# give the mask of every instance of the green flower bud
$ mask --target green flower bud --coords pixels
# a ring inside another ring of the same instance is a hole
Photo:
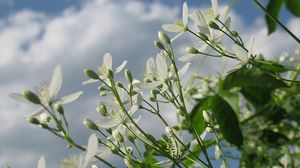
[[[155,137],[150,134],[147,134],[147,138],[151,141],[156,141]]]
[[[164,50],[165,48],[161,42],[159,41],[154,41],[154,45],[160,49]]]
[[[196,48],[192,47],[188,47],[186,48],[186,52],[187,52],[191,54],[198,54],[199,52]]]
[[[136,137],[134,134],[130,133],[127,137],[128,140],[133,143],[135,141]]]
[[[208,36],[205,34],[201,32],[199,32],[196,34],[202,38],[202,39],[206,41],[209,40]]]
[[[149,101],[156,102],[156,98],[152,97],[148,98],[151,100]]]
[[[170,39],[167,35],[166,33],[159,31],[158,34],[159,39],[164,42],[168,44],[172,43],[171,42]]]
[[[40,123],[40,127],[44,129],[48,129],[49,128],[48,124],[44,123]]]
[[[109,132],[110,136],[112,133],[112,129],[111,128],[107,128],[106,130],[108,134]]]
[[[159,91],[154,89],[152,90],[151,91],[151,97],[152,97],[156,99],[157,95],[158,93],[159,95]]]
[[[103,91],[107,90],[106,89],[104,86],[100,86],[99,85],[98,90]]]
[[[169,138],[168,137],[166,134],[162,134],[161,136],[163,140],[168,141]]]
[[[39,125],[40,123],[40,122],[37,118],[33,117],[30,117],[26,119],[31,123],[35,125]]]
[[[211,21],[209,23],[209,27],[216,30],[219,30],[220,28],[215,22]]]
[[[92,79],[94,79],[98,80],[99,78],[98,74],[92,70],[90,69],[85,69],[84,72],[84,74],[88,77]]]
[[[113,78],[114,76],[113,71],[109,69],[108,73],[108,77],[109,77]]]
[[[96,130],[97,131],[98,130],[98,126],[91,120],[89,119],[85,119],[83,122],[83,123],[85,126],[86,127],[92,130]]]
[[[231,34],[232,36],[237,37],[238,35],[239,34],[235,31],[232,31]]]
[[[125,71],[125,76],[128,81],[128,82],[132,83],[133,81],[132,73],[127,69]]]
[[[34,93],[28,90],[24,90],[23,92],[22,90],[22,95],[29,101],[35,104],[41,104],[40,98]]]
[[[118,154],[119,152],[119,150],[114,146],[112,147],[111,148],[111,152],[114,154]]]
[[[55,104],[55,108],[58,113],[62,115],[64,114],[64,109],[60,103],[56,103],[58,104]]]
[[[123,84],[119,82],[117,82],[117,86],[120,88],[124,88]]]

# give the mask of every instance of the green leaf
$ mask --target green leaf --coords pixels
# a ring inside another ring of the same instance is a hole
[[[226,91],[220,91],[218,94],[228,103],[235,112],[235,113],[239,114],[240,112],[239,99],[239,95],[237,93]]]
[[[241,92],[247,100],[251,102],[254,106],[262,106],[269,102],[271,99],[271,90],[258,87],[243,87],[241,90]]]
[[[286,0],[286,6],[289,11],[294,15],[298,17],[300,17],[300,0]]]
[[[269,0],[269,3],[268,3],[266,8],[268,12],[272,17],[277,19],[279,15],[281,8],[284,2],[284,0]],[[276,29],[276,22],[273,21],[269,16],[265,15],[265,18],[268,29],[268,34],[269,34],[273,33]]]
[[[211,109],[213,111],[213,115],[216,119],[216,120],[220,127],[221,132],[226,140],[230,143],[235,145],[239,147],[243,145],[243,136],[239,126],[239,122],[235,113],[229,104],[223,99],[219,96],[217,96],[217,95],[213,97],[213,103]]]
[[[281,88],[287,86],[284,82],[265,72],[257,68],[246,68],[245,66],[233,72],[228,75],[227,76],[223,82],[223,90],[227,90],[232,88],[235,87],[258,87],[260,88],[273,90],[277,88]]]
[[[285,66],[275,62],[262,60],[254,59],[253,61],[252,59],[252,64],[253,64],[261,69],[262,69],[269,72],[274,74],[279,73],[285,72],[289,70],[289,68],[285,67]]]

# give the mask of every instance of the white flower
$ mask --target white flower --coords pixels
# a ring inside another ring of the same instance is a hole
[[[166,24],[162,25],[162,27],[165,31],[170,32],[180,33],[170,40],[173,41],[180,36],[186,31],[187,31],[188,23],[188,7],[186,2],[184,2],[182,9],[182,21],[177,20],[175,24]]]
[[[46,168],[46,163],[44,155],[43,157],[42,155],[39,159],[37,168]]]
[[[70,103],[74,101],[79,98],[79,96],[84,92],[79,91],[66,96],[64,96],[58,99],[56,97],[61,88],[63,77],[61,68],[58,64],[55,69],[52,76],[50,84],[46,84],[38,89],[38,93],[37,94],[43,105],[47,107],[51,104],[57,103],[64,104]],[[24,102],[30,103],[22,94],[16,93],[10,93],[9,96],[14,99]],[[24,116],[27,118],[30,117],[35,117],[40,115],[45,112],[45,111],[44,107],[40,107],[32,113]]]
[[[149,58],[146,65],[146,71],[144,75],[146,81],[151,81],[147,83],[136,83],[135,86],[141,89],[150,89],[158,87],[158,86],[163,84],[167,81],[173,79],[175,75],[174,69],[173,67],[168,65],[166,58],[166,56],[162,53],[158,53],[156,57],[156,61],[154,64],[154,60],[151,56],[150,60]],[[186,73],[190,65],[190,63],[186,63],[178,72],[180,76]]]
[[[111,71],[114,73],[112,74],[117,74],[121,72],[126,65],[127,63],[126,59],[121,65],[120,65],[117,67],[115,71],[113,71],[112,66],[112,57],[110,53],[105,53],[103,57],[102,66],[101,64],[98,68],[98,72],[100,73],[99,78],[107,82],[109,81],[105,79],[107,79],[109,75],[109,71]],[[90,79],[88,80],[83,82],[83,84],[88,84],[97,82],[99,81],[94,79]]]
[[[119,106],[119,105],[113,102],[101,102],[100,101],[99,106],[104,105],[107,109],[107,113],[104,121],[95,121],[95,122],[98,127],[105,128],[110,128],[122,125],[125,123],[131,122],[130,121],[127,115],[122,110]],[[134,105],[128,110],[128,114],[131,116],[137,111],[138,107],[138,105]],[[139,118],[134,120],[137,122],[139,119]]]
[[[212,0],[212,9],[209,9],[203,13],[201,11],[197,11],[190,14],[189,16],[195,23],[199,31],[205,35],[208,39],[210,44],[214,46],[219,45],[217,46],[223,47],[221,44],[225,34],[221,31],[212,29],[209,25],[209,22],[214,21],[218,17],[224,24],[227,28],[230,28],[231,20],[229,16],[228,18],[229,7],[226,7],[226,9],[224,13],[223,11],[219,17],[219,13],[220,14],[217,0]],[[197,42],[196,41],[197,48],[199,52],[204,52],[208,53],[212,52],[212,48],[206,43],[201,40]],[[179,58],[179,61],[186,62],[193,60],[193,59],[197,58],[197,54],[188,54]],[[221,27],[223,31],[227,32],[227,30],[225,27]]]
[[[101,157],[101,158],[105,157],[109,154],[111,154],[110,150],[108,148],[104,147],[99,147],[98,144],[98,139],[96,135],[95,134],[91,134],[88,140],[88,145],[86,149],[86,152],[81,153],[79,156],[75,155],[71,155],[69,159],[64,159],[61,163],[61,168],[85,168],[91,163],[96,161],[94,157],[97,156]],[[96,165],[91,166],[94,168],[95,166]]]

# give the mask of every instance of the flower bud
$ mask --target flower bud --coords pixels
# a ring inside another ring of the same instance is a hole
[[[201,39],[206,41],[209,40],[208,36],[205,34],[201,32],[198,32],[197,35],[201,37]]]
[[[114,146],[112,147],[111,148],[111,152],[114,154],[118,154],[119,153],[118,149]]]
[[[136,137],[134,134],[130,133],[129,134],[127,137],[128,140],[133,143],[135,141]]]
[[[48,124],[44,123],[40,123],[40,127],[44,129],[48,129],[49,128]]]
[[[231,34],[233,37],[237,37],[238,35],[238,33],[236,31],[232,31]]]
[[[159,31],[158,34],[159,39],[164,42],[168,44],[172,43],[171,42],[170,39],[167,35],[167,34],[161,31]]]
[[[150,134],[145,135],[147,136],[147,140],[148,139],[151,141],[156,141],[155,137],[154,137]]]
[[[186,52],[187,52],[191,54],[198,54],[199,52],[196,48],[192,47],[188,47],[186,48]]]
[[[209,23],[209,27],[216,30],[219,30],[220,28],[215,22],[211,21]]]
[[[34,93],[28,90],[24,90],[23,92],[22,90],[22,95],[29,101],[35,104],[41,104],[41,102],[38,96]]]
[[[152,97],[156,99],[157,95],[158,93],[159,95],[159,91],[154,89],[152,90],[151,91],[151,97]]]
[[[109,132],[110,136],[112,133],[112,129],[111,128],[107,128],[106,130],[108,134]]]
[[[156,102],[156,98],[152,97],[148,98],[151,100],[149,101]]]
[[[132,73],[127,69],[125,71],[125,76],[128,81],[128,82],[132,83],[133,81]]]
[[[98,130],[98,126],[91,120],[89,119],[85,119],[83,122],[83,123],[85,126],[86,127],[92,130],[96,130],[97,131]]]
[[[84,72],[84,74],[88,77],[92,79],[94,79],[98,80],[99,78],[98,74],[92,70],[90,69],[85,69]]]
[[[114,76],[113,72],[110,68],[108,71],[108,77],[109,77],[113,78]]]
[[[60,103],[56,103],[58,104],[55,104],[55,108],[58,113],[62,115],[64,114],[64,109]]]
[[[99,85],[98,90],[103,91],[107,90],[106,89],[104,86],[100,86]]]
[[[120,88],[124,88],[123,84],[121,82],[117,82],[117,86]]]
[[[210,123],[211,121],[209,113],[205,110],[203,112],[203,116],[206,122]]]
[[[28,117],[27,120],[31,123],[35,125],[39,125],[40,123],[40,122],[37,118],[33,117]]]
[[[165,48],[163,45],[160,41],[156,40],[155,42],[154,40],[154,45],[160,49],[164,50]]]
[[[169,138],[168,137],[166,134],[162,134],[161,136],[163,140],[168,141]]]

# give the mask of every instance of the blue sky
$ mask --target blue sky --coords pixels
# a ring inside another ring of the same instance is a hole
[[[80,90],[84,91],[84,95],[77,102],[66,106],[67,115],[70,119],[74,138],[84,145],[90,132],[83,127],[82,120],[87,117],[95,117],[95,108],[100,98],[95,90],[98,86],[81,86],[82,81],[86,80],[81,70],[88,68],[96,68],[100,63],[104,52],[111,52],[113,56],[113,62],[116,67],[124,60],[130,61],[127,66],[133,73],[135,78],[141,79],[145,62],[150,56],[154,56],[158,51],[153,45],[153,41],[157,39],[157,31],[161,30],[161,24],[170,23],[180,16],[181,5],[183,1],[171,0],[160,1],[148,0],[44,0],[0,0],[0,138],[0,168],[7,164],[13,167],[34,168],[40,155],[45,155],[50,167],[59,167],[57,163],[77,150],[66,150],[66,144],[48,133],[28,123],[23,116],[34,110],[35,106],[20,103],[8,98],[8,92],[17,92],[25,88],[31,89],[45,81],[49,81],[54,67],[60,63],[62,67],[64,78],[62,89],[60,96]],[[251,35],[255,35],[254,51],[258,53],[263,52],[267,58],[280,55],[284,50],[292,53],[296,45],[284,32],[279,31],[268,37],[266,31],[262,13],[250,0],[238,0],[231,13],[233,23],[232,27],[240,33],[246,40]],[[298,35],[300,34],[300,22],[284,10],[280,19]],[[210,6],[210,0],[197,1],[188,0],[189,6],[193,8],[204,8]],[[178,48],[178,56],[184,54],[184,48],[188,46],[190,38],[186,37],[179,40],[176,44]],[[210,60],[203,69],[214,72],[218,69],[215,60]],[[142,122],[144,128],[153,132],[152,118],[147,118]],[[165,115],[169,122],[174,122],[174,116]],[[229,3],[229,0],[223,0],[222,4]]]

